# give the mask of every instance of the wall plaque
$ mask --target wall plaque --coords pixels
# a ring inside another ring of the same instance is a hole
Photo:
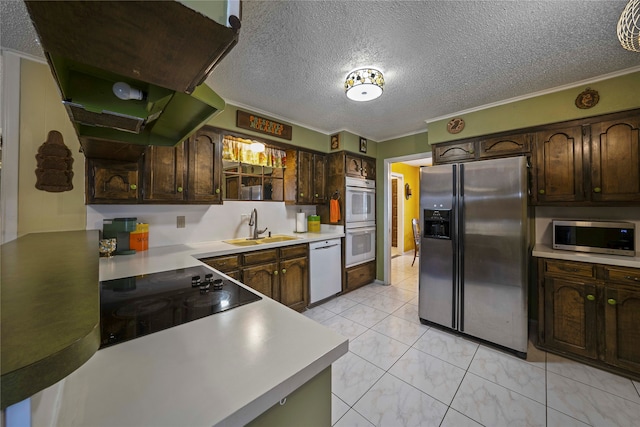
[[[292,140],[292,126],[277,122],[272,120],[239,110],[237,110],[237,121],[236,126],[240,128],[246,129],[289,140]]]

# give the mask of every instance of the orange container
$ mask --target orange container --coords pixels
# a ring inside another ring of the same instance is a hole
[[[136,230],[130,233],[130,248],[139,251],[143,251],[148,250],[149,225],[145,223],[138,223],[136,226]]]

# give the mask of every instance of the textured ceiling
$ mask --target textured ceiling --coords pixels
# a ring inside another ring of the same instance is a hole
[[[242,28],[239,42],[208,78],[207,83],[229,103],[269,113],[275,117],[327,133],[344,130],[378,141],[426,130],[427,120],[492,103],[581,81],[640,66],[640,54],[623,50],[616,38],[616,23],[628,0],[580,1],[267,1],[244,0],[243,5]],[[43,53],[34,41],[35,35],[21,3],[0,0],[2,46],[39,56]],[[385,93],[378,99],[364,104],[348,100],[344,93],[344,78],[349,71],[359,66],[376,66],[385,73]]]

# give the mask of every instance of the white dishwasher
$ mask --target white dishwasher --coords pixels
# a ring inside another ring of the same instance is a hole
[[[314,303],[334,295],[342,291],[342,276],[341,253],[341,239],[332,239],[309,243],[310,255],[310,303]]]

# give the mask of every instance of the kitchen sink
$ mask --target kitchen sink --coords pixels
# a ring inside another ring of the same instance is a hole
[[[261,243],[272,243],[285,241],[296,240],[298,239],[298,237],[283,235],[274,235],[276,236],[266,237],[260,240]]]
[[[260,238],[256,240],[244,238],[239,239],[227,240],[222,242],[226,243],[238,246],[252,246],[262,244],[273,243],[293,240],[297,240],[298,237],[283,235],[273,235],[275,236]]]
[[[222,241],[225,243],[231,244],[237,246],[250,246],[257,245],[259,241],[255,240],[251,240],[244,238],[245,239],[240,239],[228,240]]]

